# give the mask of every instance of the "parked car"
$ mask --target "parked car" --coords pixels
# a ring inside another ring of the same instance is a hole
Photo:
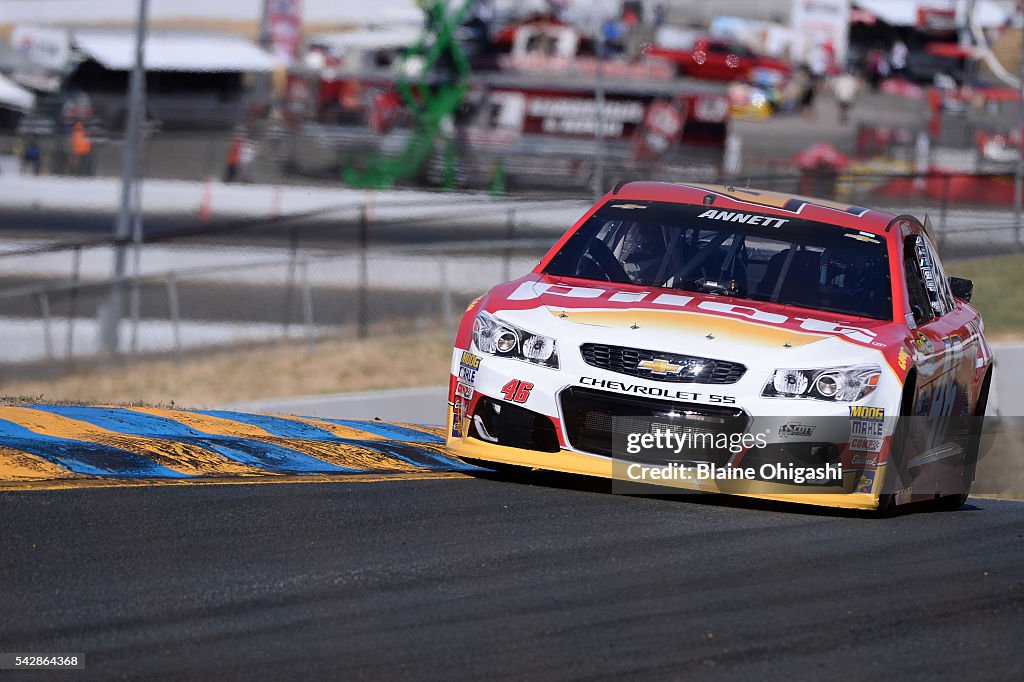
[[[738,43],[694,32],[661,29],[658,33],[655,43],[646,48],[645,55],[664,59],[674,64],[678,75],[714,80],[727,81],[747,79],[753,69],[770,69],[788,76],[793,70],[788,62],[761,55]]]

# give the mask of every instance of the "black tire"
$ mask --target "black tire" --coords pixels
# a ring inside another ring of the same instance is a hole
[[[899,412],[890,450],[885,479],[877,508],[873,511],[874,516],[883,518],[894,515],[896,511],[896,493],[898,489],[896,482],[901,480],[900,463],[908,442],[914,400],[916,388],[916,375],[909,374],[904,388]]]
[[[991,368],[983,381],[982,388],[973,415],[967,449],[965,453],[963,477],[959,493],[938,498],[934,503],[935,508],[940,511],[957,511],[965,504],[969,496],[975,476],[981,441],[984,417],[986,412],[992,373]]]

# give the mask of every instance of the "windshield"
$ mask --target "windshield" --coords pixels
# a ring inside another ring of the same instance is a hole
[[[604,206],[572,236],[548,264],[544,274],[707,293],[879,319],[891,319],[891,286],[884,238],[868,233],[819,222],[756,213],[718,210],[711,207],[654,202],[611,202]]]

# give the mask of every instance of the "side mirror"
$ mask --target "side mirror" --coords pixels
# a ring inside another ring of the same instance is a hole
[[[952,294],[957,298],[970,303],[973,293],[973,281],[968,279],[957,277],[949,277],[948,281]]]

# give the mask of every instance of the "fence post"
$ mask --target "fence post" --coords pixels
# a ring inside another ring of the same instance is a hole
[[[368,257],[369,219],[367,206],[364,202],[360,215],[359,226],[359,260],[357,290],[357,304],[358,338],[366,338],[368,334]]]
[[[940,254],[945,246],[946,236],[946,217],[949,212],[949,191],[950,177],[947,175],[942,178],[942,201],[939,205],[939,227],[935,231],[935,245]]]
[[[504,258],[502,282],[508,282],[511,278],[512,242],[514,238],[516,217],[515,214],[515,208],[512,207],[508,210],[505,235],[506,243]]]
[[[182,354],[180,334],[180,315],[177,283],[175,274],[172,272],[167,275],[167,290],[169,314],[172,330],[175,360],[175,364],[181,364],[182,360]]]
[[[448,257],[442,254],[439,261],[441,292],[441,299],[442,317],[443,325],[447,334],[450,338],[454,337],[452,314],[452,296],[448,273]]]
[[[39,294],[39,301],[43,323],[44,348],[46,359],[47,375],[51,380],[53,377],[53,349],[51,329],[51,320],[49,300],[48,292],[44,291]]]
[[[289,257],[286,278],[286,285],[284,306],[282,318],[283,320],[283,328],[282,335],[287,337],[290,327],[291,312],[295,280],[298,243],[298,232],[295,226],[289,227]]]
[[[136,261],[135,273],[132,279],[128,300],[129,313],[131,316],[131,343],[129,347],[129,351],[133,357],[138,353],[138,319],[141,313],[142,304],[138,281],[138,266]]]
[[[301,270],[303,320],[306,330],[308,355],[313,355],[315,343],[315,335],[313,311],[313,304],[311,286],[309,275],[309,258],[303,258],[300,264]]]
[[[69,290],[69,296],[66,331],[66,352],[65,354],[66,362],[70,364],[73,358],[74,326],[77,309],[77,301],[79,284],[81,260],[81,245],[76,245],[73,250],[72,263],[71,288]]]

